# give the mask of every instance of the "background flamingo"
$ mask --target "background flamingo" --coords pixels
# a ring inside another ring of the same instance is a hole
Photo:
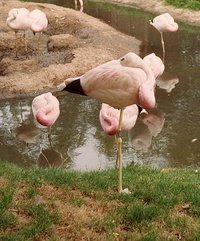
[[[134,53],[129,53],[120,59],[108,62],[88,71],[87,73],[80,77],[67,79],[65,82],[58,86],[58,90],[64,90],[70,92],[89,96],[120,110],[118,133],[121,131],[123,111],[125,107],[133,104],[137,104],[143,108],[150,109],[154,108],[156,103],[154,90],[155,84],[155,78],[151,69],[139,56]],[[118,140],[119,166],[119,181],[118,190],[121,194],[122,190],[122,175],[121,146],[121,139],[119,136]]]
[[[13,30],[15,31],[15,43],[16,55],[17,57],[18,43],[18,38],[17,33],[20,31],[24,31],[24,43],[26,53],[27,51],[27,43],[25,33],[25,31],[29,29],[32,22],[32,21],[29,16],[29,10],[25,8],[14,8],[9,11],[8,16],[6,22],[9,27]]]
[[[160,15],[155,17],[153,20],[150,20],[150,24],[153,26],[160,32],[161,36],[161,41],[163,52],[163,61],[164,63],[165,53],[165,49],[163,37],[163,32],[174,32],[178,30],[178,25],[174,20],[172,16],[168,13],[164,13]]]
[[[44,126],[49,127],[49,133],[48,138],[49,136],[50,146],[51,144],[51,138],[50,133],[51,135],[51,127],[56,121],[59,116],[60,112],[59,103],[58,99],[49,92],[48,93],[42,94],[34,98],[32,102],[32,111],[35,119],[40,125]]]
[[[40,38],[44,30],[46,30],[46,29],[48,25],[48,21],[45,13],[38,9],[36,9],[30,12],[29,16],[32,20],[32,24],[31,24],[30,28],[34,34],[39,33],[38,44],[38,50],[39,48],[39,44]]]

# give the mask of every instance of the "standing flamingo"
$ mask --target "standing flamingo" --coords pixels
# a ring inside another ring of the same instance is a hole
[[[118,190],[120,193],[123,191],[122,186],[122,174],[121,147],[122,141],[119,135],[122,127],[122,123],[123,109],[127,106],[131,105],[136,104],[146,109],[150,109],[154,108],[156,103],[154,90],[155,84],[155,78],[151,69],[139,56],[134,53],[130,52],[120,59],[116,60],[110,61],[95,68],[90,70],[80,77],[67,79],[60,85],[58,87],[59,90],[64,90],[73,93],[89,96],[120,110],[119,124],[118,129],[118,136],[119,170],[119,181]]]
[[[164,13],[160,15],[155,17],[153,20],[150,20],[150,24],[152,25],[160,32],[161,36],[161,41],[163,52],[163,61],[164,63],[165,53],[165,49],[163,37],[163,32],[174,32],[178,30],[178,24],[175,22],[173,17],[168,13]]]
[[[29,16],[32,20],[32,24],[31,24],[30,28],[34,34],[39,33],[38,44],[38,50],[39,48],[39,44],[40,38],[43,32],[47,27],[48,25],[48,21],[45,13],[38,9],[34,9],[36,10],[31,11],[29,15]]]
[[[8,26],[15,31],[15,41],[16,55],[17,57],[18,43],[18,38],[17,33],[20,31],[24,31],[24,40],[25,50],[27,53],[27,43],[25,33],[26,30],[29,29],[32,22],[32,21],[29,16],[29,10],[25,8],[14,8],[9,11],[8,16],[6,21]]]
[[[50,146],[51,144],[51,135],[50,137],[51,131],[51,127],[56,121],[59,116],[60,112],[59,103],[58,99],[49,92],[48,93],[42,94],[34,98],[32,102],[32,110],[34,117],[37,122],[43,126],[49,127],[49,133],[48,138],[49,136]]]
[[[120,110],[113,107],[107,104],[103,103],[99,114],[99,117],[102,128],[108,135],[116,135],[118,130],[119,122]],[[133,128],[136,122],[137,118],[139,114],[142,110],[143,109],[135,104],[125,107],[123,113],[121,130],[129,130]],[[153,53],[144,57],[143,60],[151,69],[155,78],[156,78],[164,72],[164,65],[161,59],[158,57]],[[118,163],[118,159],[119,153],[117,153],[117,165]]]

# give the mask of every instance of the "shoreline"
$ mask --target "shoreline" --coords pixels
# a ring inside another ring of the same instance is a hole
[[[199,11],[195,11],[190,9],[177,8],[171,5],[168,5],[162,1],[150,0],[145,0],[147,1],[141,0],[143,1],[135,0],[99,0],[103,2],[122,4],[127,6],[131,6],[136,7],[145,11],[147,11],[154,14],[159,14],[167,12],[169,12],[171,16],[172,15],[175,20],[183,22],[183,23],[195,26],[200,27],[200,15]]]

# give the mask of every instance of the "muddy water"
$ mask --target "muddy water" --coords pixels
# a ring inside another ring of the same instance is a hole
[[[166,33],[164,37],[166,45],[165,71],[162,77],[157,81],[156,96],[158,107],[152,115],[143,114],[132,131],[123,134],[123,158],[125,164],[146,164],[158,167],[186,167],[191,166],[200,167],[200,107],[199,103],[200,89],[199,72],[200,60],[200,29],[194,28],[180,24],[180,30],[175,33]],[[115,151],[114,138],[106,136],[102,131],[99,123],[98,116],[100,105],[97,101],[65,93],[57,96],[61,104],[61,115],[52,129],[52,141],[53,151],[50,147],[47,129],[36,128],[30,109],[31,99],[15,100],[0,103],[0,158],[24,166],[30,167],[35,166],[46,167],[51,165],[79,170],[87,170],[102,169],[113,167],[115,163]],[[162,57],[162,52],[159,33],[147,22],[154,16],[133,8],[86,1],[83,11],[105,21],[124,33],[132,35],[141,40],[141,57],[153,52]],[[66,6],[64,1],[40,1]],[[69,6],[74,7],[73,0]]]

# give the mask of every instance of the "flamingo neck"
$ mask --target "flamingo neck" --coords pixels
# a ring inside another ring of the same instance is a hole
[[[44,126],[49,126],[53,125],[52,117],[51,119],[49,115],[47,114],[50,112],[43,109],[42,109],[38,111],[36,115],[36,119],[38,123]]]

